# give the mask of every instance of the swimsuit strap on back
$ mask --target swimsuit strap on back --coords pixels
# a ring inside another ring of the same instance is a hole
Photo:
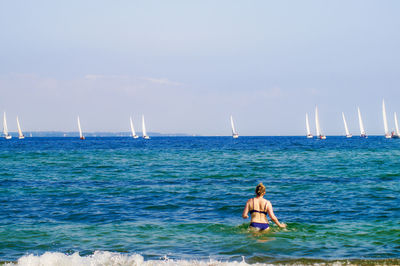
[[[267,210],[268,202],[267,200],[264,208],[264,213],[267,214]]]
[[[250,214],[255,213],[253,212],[262,213],[266,215],[267,215],[266,209],[267,203],[265,206],[265,211],[254,210],[254,198],[253,199],[253,208],[251,211],[250,209]]]

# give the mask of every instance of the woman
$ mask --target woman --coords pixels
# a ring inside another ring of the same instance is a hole
[[[244,209],[242,216],[245,220],[249,217],[248,214],[250,211],[251,219],[250,227],[260,230],[265,230],[269,229],[269,223],[266,215],[268,214],[270,217],[279,227],[284,228],[286,227],[286,224],[280,223],[274,214],[272,204],[267,200],[262,197],[265,195],[266,187],[261,183],[257,185],[255,192],[257,196],[248,200]]]

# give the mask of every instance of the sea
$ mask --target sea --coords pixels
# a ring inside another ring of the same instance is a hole
[[[359,138],[331,137],[321,140],[290,136],[286,137],[240,137],[236,139],[229,137],[154,137],[149,140],[120,137],[89,137],[85,140],[66,137],[37,137],[23,139],[0,140],[0,264],[11,265],[264,265],[400,265],[400,139],[386,139],[382,136],[371,136],[367,139]],[[261,182],[267,187],[265,198],[269,200],[279,221],[288,224],[283,230],[272,223],[269,232],[255,232],[248,229],[250,221],[241,217],[247,199],[254,197],[255,187]]]

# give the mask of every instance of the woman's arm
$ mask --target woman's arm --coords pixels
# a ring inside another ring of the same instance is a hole
[[[269,201],[268,204],[267,210],[268,214],[270,217],[274,222],[276,224],[280,227],[282,228],[286,228],[286,224],[282,223],[279,222],[277,218],[274,214],[272,205]]]
[[[242,216],[245,220],[246,219],[250,216],[248,216],[249,208],[249,201],[250,201],[249,199],[246,203],[245,207],[243,211]]]

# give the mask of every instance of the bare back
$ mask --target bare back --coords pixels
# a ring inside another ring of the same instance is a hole
[[[268,209],[269,201],[261,197],[256,197],[248,200],[249,207],[249,211],[251,214],[251,222],[260,223],[269,223],[266,214],[268,213]]]

